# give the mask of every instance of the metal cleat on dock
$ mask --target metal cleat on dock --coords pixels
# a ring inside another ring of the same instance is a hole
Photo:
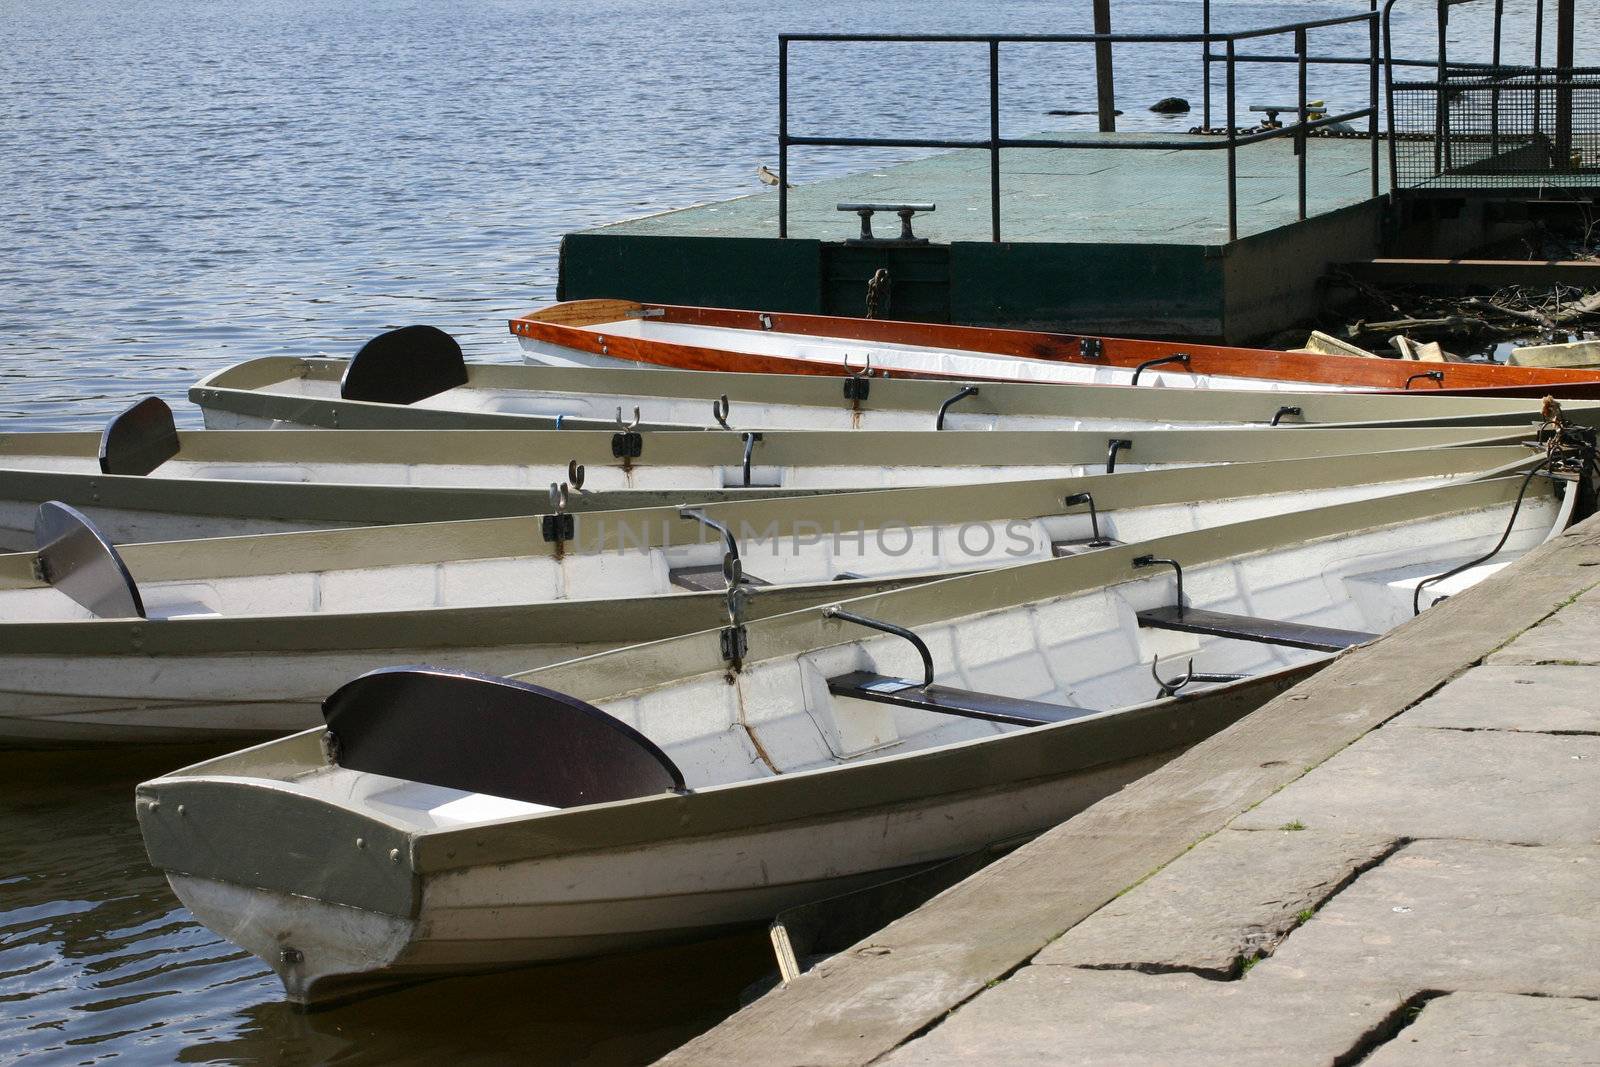
[[[892,204],[840,203],[835,206],[840,211],[856,212],[861,218],[861,231],[859,237],[851,240],[846,243],[885,243],[890,242],[927,244],[929,239],[916,237],[912,229],[912,219],[916,213],[929,213],[937,210],[934,203]],[[901,231],[897,238],[879,238],[874,235],[871,224],[872,216],[876,211],[891,211],[897,213],[901,221]]]

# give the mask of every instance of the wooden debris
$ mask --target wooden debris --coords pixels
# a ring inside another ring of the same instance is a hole
[[[1600,340],[1581,340],[1576,342],[1521,347],[1512,349],[1506,362],[1518,366],[1569,368],[1600,367]]]
[[[1293,351],[1318,354],[1352,356],[1371,358],[1383,358],[1354,344],[1313,329],[1302,347]]]

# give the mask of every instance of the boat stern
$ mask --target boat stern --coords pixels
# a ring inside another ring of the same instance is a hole
[[[343,997],[369,986],[396,981],[407,950],[415,944],[420,887],[412,862],[412,836],[409,831],[339,804],[336,797],[303,786],[304,779],[323,770],[316,730],[180,770],[137,787],[136,810],[149,859],[164,873],[177,896],[203,924],[264,960],[280,977],[290,1000],[306,1005]]]

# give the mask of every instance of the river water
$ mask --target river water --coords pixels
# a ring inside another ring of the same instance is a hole
[[[753,0],[588,0],[278,0],[263,5],[177,0],[9,0],[0,59],[0,219],[0,431],[91,427],[145,393],[164,395],[190,426],[199,418],[180,402],[195,377],[238,360],[266,355],[349,354],[382,329],[426,321],[457,335],[472,360],[516,359],[504,319],[553,299],[559,235],[603,222],[758,191],[756,165],[775,165],[775,34],[785,31],[1088,32],[1088,4],[815,0],[802,8]],[[761,932],[644,955],[433,983],[312,1014],[288,1009],[267,968],[195,924],[145,862],[130,803],[132,784],[205,754],[167,750],[89,754],[0,753],[0,1062],[420,1063],[447,1049],[460,1061],[631,1063],[652,1059],[736,1008],[741,990],[771,971]],[[987,133],[982,46],[809,48],[792,59],[794,132],[963,137]],[[1048,109],[1093,109],[1093,63],[1083,48],[1031,46],[1005,62],[1005,132],[1084,128],[1088,120],[1045,116]],[[1119,49],[1117,82],[1123,129],[1185,128],[1199,121],[1196,46]],[[1115,30],[1198,30],[1198,2],[1116,0]],[[1218,27],[1276,24],[1366,4],[1218,1]],[[810,150],[794,159],[798,182],[912,155]],[[1319,74],[1312,90],[1340,108],[1365,102],[1363,70]],[[1285,68],[1257,68],[1245,78],[1240,100],[1286,96]],[[1470,54],[1485,5],[1468,5],[1455,15],[1461,56]],[[1427,18],[1401,21],[1402,50],[1428,53]],[[1144,108],[1170,94],[1196,102],[1193,116],[1155,117]],[[1331,30],[1313,48],[1353,53],[1365,40]],[[1532,0],[1507,0],[1513,22]]]

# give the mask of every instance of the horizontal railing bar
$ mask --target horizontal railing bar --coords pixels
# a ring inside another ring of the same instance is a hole
[[[1135,140],[1079,139],[1002,138],[993,144],[1000,148],[1213,151],[1228,148],[1227,139],[1191,135],[1193,139],[1139,139]],[[983,149],[992,147],[989,139],[946,140],[942,139],[833,138],[792,135],[782,140],[788,146]],[[1297,122],[1266,130],[1236,135],[1234,145],[1250,144],[1371,115],[1376,110],[1369,107],[1302,123]]]
[[[780,145],[799,146],[919,148],[988,148],[992,143],[987,139],[973,140],[920,139],[868,138],[863,137],[833,138],[790,135],[780,139]],[[1002,142],[1002,147],[1012,147]]]
[[[1594,88],[1600,81],[1580,82],[1567,79],[1533,82],[1519,82],[1509,83],[1496,80],[1488,80],[1472,82],[1453,81],[1443,82],[1405,82],[1397,81],[1392,84],[1396,90],[1419,90],[1436,91],[1443,90],[1453,93],[1501,93],[1535,91],[1550,92],[1563,89]],[[1600,79],[1600,71],[1595,77]]]
[[[1357,56],[1307,56],[1307,63],[1314,65],[1350,65],[1371,66],[1370,58]],[[1299,59],[1297,55],[1236,54],[1235,62],[1276,63],[1298,64]],[[1395,60],[1393,65],[1433,68],[1437,67],[1437,62],[1426,60]],[[1212,63],[1226,63],[1227,58],[1225,54],[1210,53],[1202,58]],[[1491,65],[1483,64],[1486,68]]]
[[[1023,43],[1132,44],[1169,43],[1175,44],[1220,43],[1289,34],[1302,29],[1312,29],[1373,21],[1378,15],[1369,12],[1258,29],[1206,34],[935,34],[780,33],[779,42],[898,43]]]

